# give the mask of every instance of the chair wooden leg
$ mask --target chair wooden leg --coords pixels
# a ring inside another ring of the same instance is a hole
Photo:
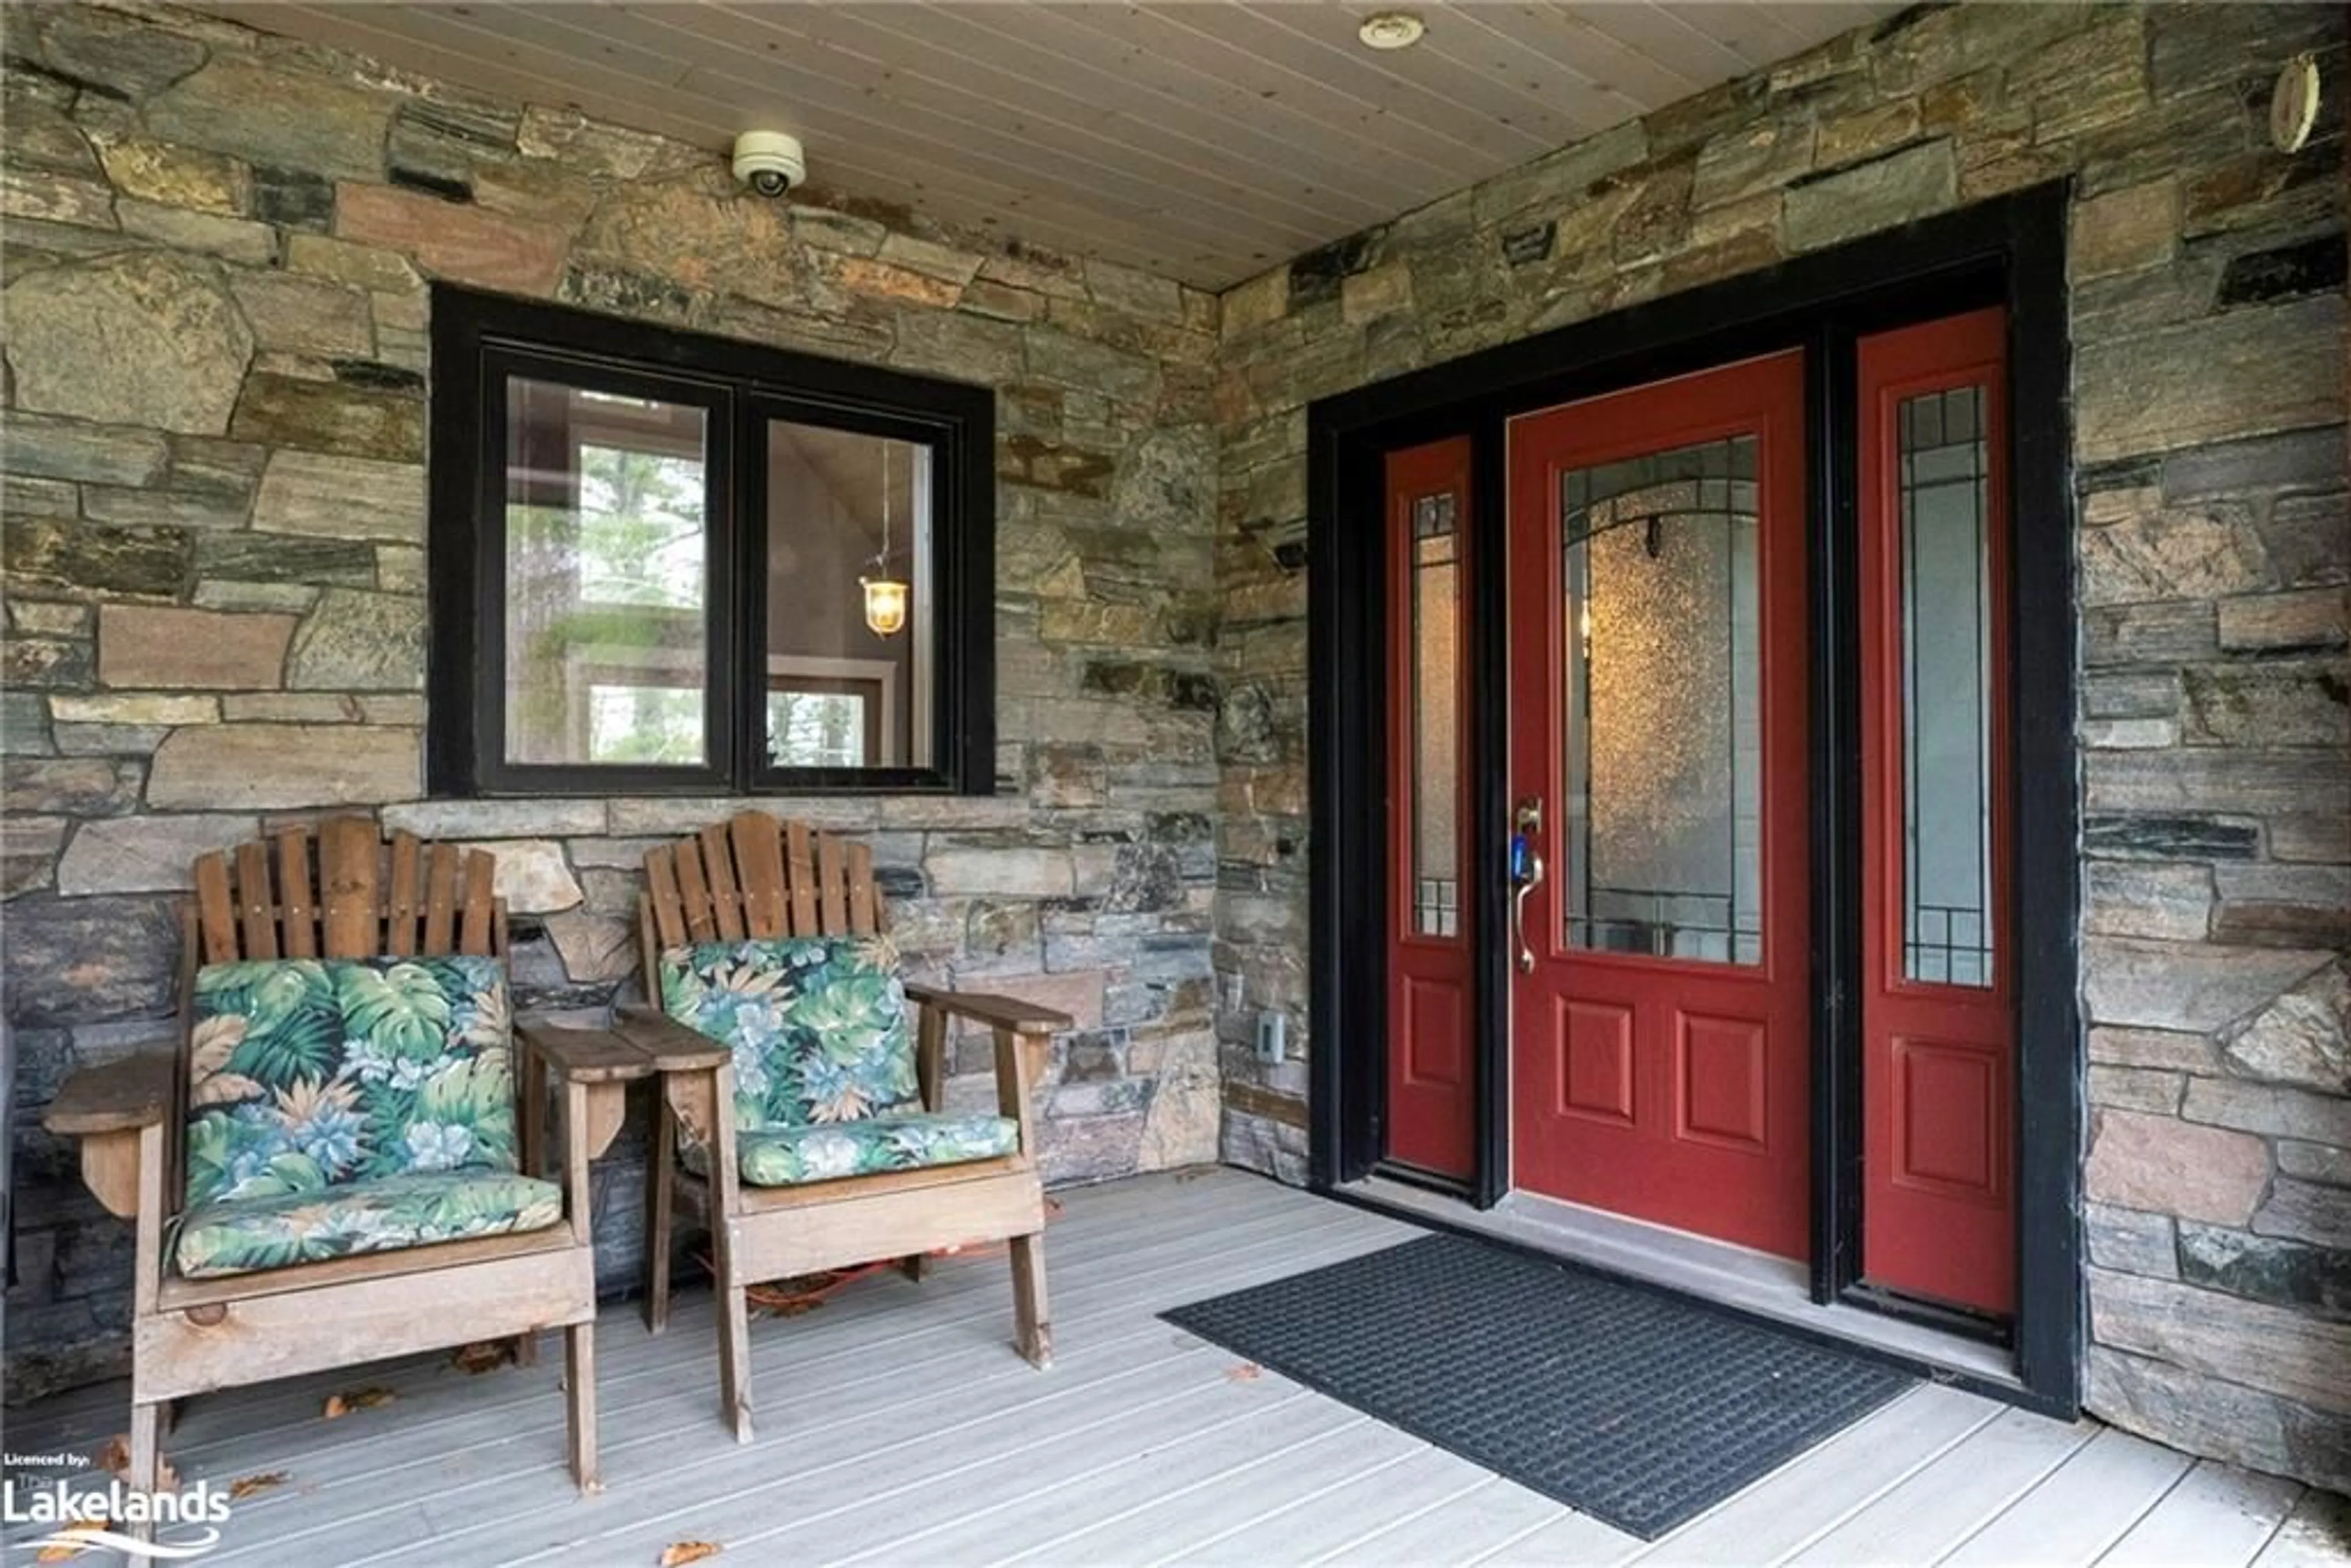
[[[747,1332],[748,1311],[747,1290],[729,1278],[719,1281],[722,1318],[720,1331],[723,1418],[731,1427],[739,1443],[750,1441],[752,1429]]]
[[[1052,1361],[1052,1339],[1042,1249],[1042,1233],[1011,1238],[1009,1248],[1013,1277],[1018,1347],[1023,1357],[1040,1369],[1050,1367]]]
[[[162,1465],[161,1437],[166,1407],[163,1402],[132,1404],[126,1485],[130,1490],[151,1496],[161,1490]],[[152,1520],[143,1520],[129,1525],[129,1532],[141,1542],[152,1541]]]
[[[537,1177],[545,1176],[548,1161],[547,1115],[548,1084],[546,1062],[534,1051],[526,1050],[517,1052],[517,1080],[521,1115],[519,1137],[519,1165],[524,1175]],[[517,1368],[536,1365],[538,1336],[536,1330],[514,1336],[510,1343],[513,1360]]]
[[[569,1462],[577,1484],[581,1493],[594,1493],[602,1490],[599,1465],[593,1333],[593,1322],[572,1324],[566,1328],[566,1387],[568,1408]]]
[[[672,1268],[674,1207],[674,1125],[668,1107],[657,1098],[654,1107],[654,1132],[646,1176],[646,1262],[644,1317],[649,1333],[659,1334],[667,1325]]]

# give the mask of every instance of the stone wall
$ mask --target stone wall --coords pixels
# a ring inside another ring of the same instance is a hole
[[[2345,16],[2339,7],[1924,7],[1593,138],[1250,280],[1225,294],[1217,385],[1222,801],[1217,942],[1228,1158],[1295,1177],[1303,1163],[1306,913],[1304,440],[1307,401],[2034,183],[2069,176],[2086,891],[2082,925],[2090,1101],[2091,1409],[2183,1447],[2346,1488],[2351,1469],[2351,1061],[2346,1059],[2346,743],[2343,96]],[[2320,50],[2329,102],[2314,144],[2294,158],[2269,150],[2264,109],[2277,67],[2302,48]],[[1290,1014],[1292,1061],[1263,1069],[1249,1048],[1259,1008]]]
[[[6,1352],[12,1400],[120,1364],[129,1230],[100,1215],[37,1117],[69,1070],[157,1036],[172,1005],[173,901],[193,853],[331,807],[381,808],[386,822],[496,848],[517,923],[517,978],[528,1006],[598,1009],[626,982],[638,856],[649,842],[726,815],[736,801],[652,799],[418,803],[428,591],[423,546],[428,279],[441,278],[998,388],[999,789],[994,799],[895,798],[776,803],[871,839],[914,970],[1033,996],[1079,1017],[1042,1091],[1048,1175],[1077,1181],[1215,1157],[1217,1111],[1208,935],[1214,886],[1212,297],[1138,272],[1034,252],[820,197],[780,204],[741,195],[716,154],[561,112],[504,102],[170,10],[11,4],[5,23],[5,656],[1,724],[6,1012],[20,1061],[12,1115],[19,1204]],[[628,1280],[636,1247],[635,1158],[626,1145],[601,1175],[607,1281]],[[975,1041],[955,1092],[982,1089]]]

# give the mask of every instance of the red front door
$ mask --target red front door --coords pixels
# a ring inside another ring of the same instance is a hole
[[[1470,443],[1465,436],[1393,453],[1386,459],[1385,551],[1389,637],[1389,810],[1387,1160],[1462,1181],[1474,1174],[1476,1117],[1471,904],[1466,871],[1471,863],[1467,783],[1468,702],[1466,625]]]
[[[1543,864],[1519,901],[1512,942],[1512,1172],[1518,1187],[1794,1258],[1807,1254],[1809,1034],[1802,358],[1792,351],[1548,411],[1513,423],[1510,446],[1510,791],[1528,852]]]

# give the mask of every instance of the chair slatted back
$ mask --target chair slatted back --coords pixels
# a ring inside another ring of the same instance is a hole
[[[193,896],[184,906],[183,956],[179,982],[181,1017],[191,1018],[195,973],[202,965],[275,958],[364,958],[377,956],[507,956],[507,904],[494,894],[495,858],[487,852],[423,841],[399,831],[386,846],[372,819],[353,816],[280,828],[263,840],[203,854],[193,863]],[[167,1193],[172,1212],[179,1212],[184,1189],[183,1104],[166,1126]],[[183,1033],[181,1082],[185,1084],[192,1040]]]
[[[647,889],[641,903],[641,935],[649,985],[657,982],[659,953],[665,948],[701,941],[872,935],[884,928],[884,915],[868,845],[757,810],[748,810],[644,854]]]
[[[193,941],[200,964],[288,957],[361,958],[381,956],[506,955],[507,911],[494,893],[495,859],[488,852],[421,841],[413,833],[395,831],[387,846],[368,817],[343,817],[310,827],[287,826],[265,840],[204,854],[194,862]]]

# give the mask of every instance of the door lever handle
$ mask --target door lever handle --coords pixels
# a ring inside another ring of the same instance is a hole
[[[1533,849],[1522,833],[1515,838],[1512,846],[1512,929],[1517,967],[1521,974],[1532,973],[1537,957],[1526,939],[1524,904],[1527,895],[1544,882],[1545,869],[1542,856]]]

